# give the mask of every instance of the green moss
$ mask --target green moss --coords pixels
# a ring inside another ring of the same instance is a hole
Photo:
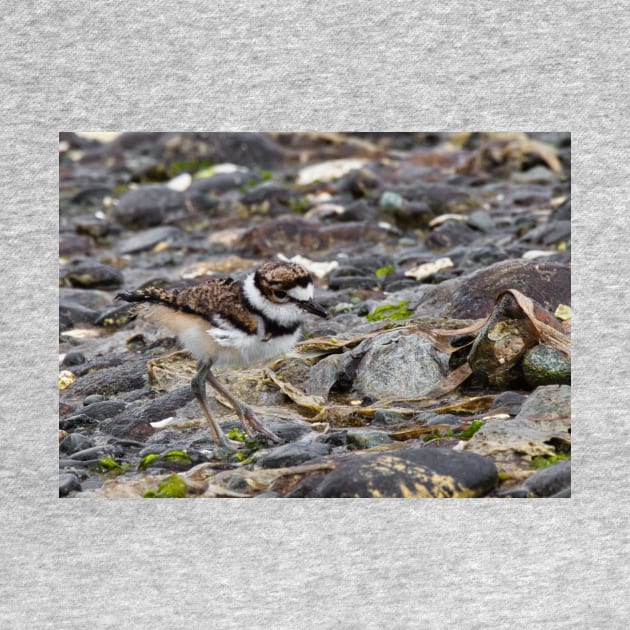
[[[377,279],[381,280],[385,278],[389,275],[395,272],[395,267],[392,265],[387,265],[387,266],[376,269],[375,274],[377,278]]]
[[[148,454],[143,457],[140,462],[138,466],[139,470],[144,470],[150,466],[154,462],[160,459],[160,454],[152,453],[153,454]]]
[[[409,317],[414,313],[407,308],[409,301],[402,301],[394,305],[385,305],[377,307],[365,317],[368,321],[373,322],[385,320],[396,321],[405,319]]]
[[[546,468],[555,464],[563,460],[569,460],[571,455],[559,453],[555,455],[545,455],[537,456],[533,457],[530,464],[531,468],[538,470]]]
[[[454,432],[453,429],[447,429],[443,432],[437,432],[423,437],[423,441],[428,442],[440,438],[450,437],[462,440],[468,440],[485,424],[480,421],[473,421],[470,426],[460,432]]]
[[[227,437],[232,440],[244,443],[247,439],[247,435],[244,431],[240,429],[235,427],[227,435]]]
[[[289,207],[293,213],[302,215],[309,209],[310,203],[308,199],[304,197],[298,198],[291,198],[289,201]]]
[[[185,481],[178,474],[172,474],[162,480],[158,486],[157,490],[150,490],[145,493],[144,498],[185,498],[187,493]]]
[[[98,466],[101,472],[113,472],[111,471],[119,472],[123,472],[123,468],[120,463],[111,458],[106,457],[99,459]]]
[[[208,169],[212,166],[212,161],[205,159],[200,160],[184,161],[173,162],[168,169],[169,176],[173,177],[183,172],[196,173],[201,170]]]
[[[161,454],[157,454],[155,453],[149,454],[143,457],[138,466],[138,470],[144,470],[151,466],[163,461],[172,463],[174,462],[184,464],[192,463],[192,459],[185,451],[179,450],[174,450]]]

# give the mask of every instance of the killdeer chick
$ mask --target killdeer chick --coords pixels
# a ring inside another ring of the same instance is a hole
[[[198,370],[191,383],[192,390],[206,417],[213,440],[218,446],[233,447],[209,411],[206,395],[206,381],[232,405],[246,433],[252,438],[258,430],[276,443],[282,440],[262,424],[251,409],[231,394],[217,379],[211,370],[213,366],[243,366],[274,357],[290,350],[299,339],[305,314],[312,313],[321,317],[328,317],[328,313],[313,299],[313,282],[308,271],[296,263],[270,262],[262,265],[240,282],[231,278],[213,279],[183,290],[154,288],[120,293],[115,297],[126,301],[143,303],[137,311],[154,324],[165,327],[177,335],[181,343],[198,360]]]

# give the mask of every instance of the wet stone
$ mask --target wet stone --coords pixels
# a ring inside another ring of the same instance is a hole
[[[124,280],[122,273],[111,266],[89,260],[72,260],[60,270],[60,279],[67,285],[75,287],[88,288],[115,287],[120,286]]]
[[[351,450],[366,449],[373,448],[385,444],[393,443],[393,440],[387,434],[381,431],[366,429],[358,429],[352,428],[348,430],[346,435],[348,448]]]
[[[81,485],[78,478],[74,473],[65,472],[59,474],[59,497],[66,497],[70,492],[75,491],[81,491]]]
[[[320,442],[300,442],[282,445],[271,450],[258,460],[258,464],[264,468],[277,468],[295,466],[312,459],[328,455],[331,451],[331,446]]]
[[[98,422],[95,419],[90,417],[85,414],[81,413],[82,414],[76,414],[59,420],[59,429],[67,431],[71,431],[77,428],[82,427],[89,427],[94,425]]]
[[[94,323],[98,315],[96,311],[92,310],[81,305],[67,300],[61,299],[59,305],[59,320],[60,330],[67,330],[81,323]]]
[[[59,448],[61,452],[69,455],[94,447],[94,440],[80,433],[71,433],[60,443]]]
[[[430,449],[415,445],[404,449],[352,458],[338,466],[309,496],[322,497],[384,498],[391,497],[418,498],[473,497],[484,496],[494,489],[498,479],[498,470],[490,459],[473,454],[440,448]]]
[[[62,364],[64,367],[68,367],[82,364],[86,362],[86,358],[84,354],[79,351],[73,350],[65,354]]]

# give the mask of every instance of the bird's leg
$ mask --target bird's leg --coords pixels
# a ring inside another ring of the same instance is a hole
[[[206,377],[210,374],[211,362],[199,362],[198,367],[198,371],[191,381],[191,388],[206,418],[213,441],[219,446],[225,447],[230,450],[235,450],[235,446],[239,444],[229,440],[211,414],[208,406],[206,394]]]
[[[210,369],[208,369],[206,378],[215,390],[225,397],[232,406],[237,414],[245,431],[250,438],[255,438],[255,430],[262,433],[274,442],[279,443],[284,441],[263,425],[256,417],[252,409],[240,401],[227,390],[216,378]]]

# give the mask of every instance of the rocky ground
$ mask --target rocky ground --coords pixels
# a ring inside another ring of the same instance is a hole
[[[128,133],[102,137],[65,133],[60,136],[60,344],[59,408],[60,496],[73,497],[570,497],[570,135],[566,133],[509,134],[385,133]],[[165,332],[129,315],[129,305],[113,301],[117,291],[149,286],[187,286],[214,274],[241,276],[258,264],[278,256],[303,262],[316,278],[316,297],[332,314],[331,320],[309,319],[303,343],[292,353],[268,364],[217,374],[285,443],[275,446],[246,438],[226,401],[211,399],[212,411],[242,448],[233,454],[215,446],[189,386],[195,363]]]

